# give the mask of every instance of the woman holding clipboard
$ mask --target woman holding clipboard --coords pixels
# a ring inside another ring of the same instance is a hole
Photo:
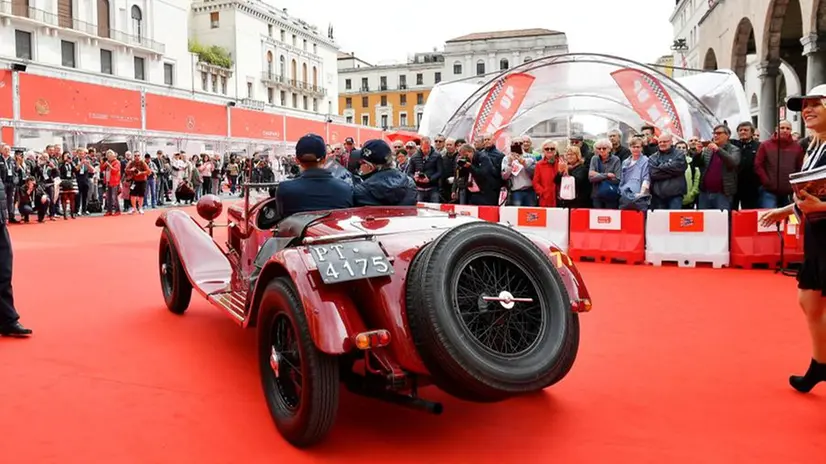
[[[762,224],[769,225],[783,221],[792,214],[801,215],[804,226],[804,261],[798,274],[798,296],[800,305],[805,315],[812,342],[812,359],[808,369],[803,376],[794,375],[789,378],[791,386],[799,392],[808,393],[817,384],[826,380],[826,219],[819,218],[826,215],[826,198],[820,198],[802,190],[796,194],[794,204],[766,212],[759,218]],[[801,112],[804,122],[813,135],[802,166],[802,172],[812,171],[826,166],[826,85],[819,85],[812,89],[808,95],[791,97],[787,99],[786,107],[791,111]]]

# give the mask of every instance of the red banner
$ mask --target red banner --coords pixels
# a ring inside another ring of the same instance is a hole
[[[226,106],[198,102],[191,100],[170,97],[146,93],[146,129],[150,131],[158,131],[217,136],[227,136],[227,110]]]
[[[535,78],[529,74],[515,73],[498,80],[490,90],[479,111],[469,139],[472,141],[476,135],[491,134],[496,140],[508,126],[524,100]]]
[[[328,138],[327,142],[330,144],[341,143],[343,144],[346,138],[351,137],[354,141],[358,139],[358,135],[359,129],[354,126],[350,126],[334,124],[330,124],[329,127]]]
[[[635,69],[625,68],[611,73],[612,77],[620,88],[634,110],[646,124],[650,124],[661,130],[666,130],[680,138],[684,138],[683,129],[679,115],[669,93],[658,79],[648,73]]]
[[[326,138],[326,123],[321,121],[311,120],[293,117],[286,117],[286,140],[290,142],[296,142],[305,135],[312,133]]]
[[[383,139],[383,131],[375,129],[358,128],[358,136],[354,138],[356,139],[358,144],[361,145],[365,143],[366,141],[376,139]]]
[[[0,70],[0,118],[5,119],[13,119],[13,91],[12,72],[7,70]]]
[[[59,123],[137,129],[141,129],[141,101],[140,92],[25,73],[19,73],[20,118],[27,121]]]
[[[232,108],[231,113],[231,134],[233,138],[255,139],[259,140],[280,141],[284,140],[283,128],[284,120],[284,116],[275,114],[248,110],[237,108]]]

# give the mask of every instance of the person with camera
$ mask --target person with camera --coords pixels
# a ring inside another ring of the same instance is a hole
[[[440,154],[432,148],[430,138],[425,136],[421,138],[421,148],[409,159],[407,173],[412,175],[417,187],[418,193],[418,201],[422,202],[439,203],[439,184],[443,174],[443,167]]]
[[[498,206],[499,200],[501,176],[499,168],[494,166],[489,157],[483,151],[477,151],[472,145],[466,144],[460,147],[457,162],[457,172],[454,193],[460,204]]]
[[[25,181],[24,185],[20,188],[18,207],[20,214],[24,223],[30,223],[30,215],[37,214],[38,222],[43,223],[50,204],[50,198],[42,188],[38,186],[34,177],[28,177]]]
[[[826,198],[820,198],[802,189],[794,198],[794,203],[764,213],[760,218],[762,225],[767,226],[785,221],[792,213],[802,216],[804,229],[803,236],[804,245],[802,265],[797,275],[798,285],[798,300],[805,316],[812,345],[812,356],[808,369],[803,376],[794,375],[789,378],[790,385],[797,391],[807,394],[817,383],[826,381]],[[826,167],[826,84],[817,86],[806,95],[788,98],[786,106],[791,111],[801,112],[806,127],[814,133],[802,165],[802,172],[811,171]]]
[[[360,151],[360,163],[359,174],[363,182],[356,182],[353,193],[354,206],[415,206],[417,201],[417,191],[413,179],[393,166],[393,152],[389,145],[382,140],[370,140],[364,143]]]

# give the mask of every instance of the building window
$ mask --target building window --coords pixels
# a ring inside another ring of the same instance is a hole
[[[268,35],[269,37],[273,37],[273,25],[269,24],[268,27]]]
[[[309,108],[308,102],[308,98],[307,96],[303,96],[303,108],[304,110],[308,110]]]
[[[417,105],[421,105],[424,104],[424,100],[423,93],[417,93]]]
[[[313,101],[312,109],[314,112],[318,112],[318,100],[314,98]]]
[[[97,29],[98,36],[108,38],[110,37],[110,4],[108,0],[97,0],[97,20],[98,24]]]
[[[297,100],[298,95],[296,94],[292,94],[292,107],[294,108],[298,108],[298,98]]]
[[[353,124],[353,117],[351,116],[346,116],[346,123],[349,124]]]
[[[352,88],[352,83],[351,79],[345,79],[345,90],[351,90]]]
[[[292,46],[297,46],[297,37],[296,35],[292,35]]]
[[[381,106],[385,107],[386,105],[387,107],[387,97],[386,95],[382,95],[380,98]]]
[[[145,80],[145,62],[144,58],[140,57],[134,57],[134,73],[135,79],[140,80]]]
[[[407,114],[405,113],[400,113],[399,118],[399,123],[401,127],[407,127]]]
[[[213,94],[218,92],[218,75],[216,74],[212,74],[211,77],[211,86]]]
[[[313,54],[317,54],[317,44],[314,43],[312,47],[313,49]]]
[[[270,104],[274,104],[274,89],[270,87],[271,88],[267,88],[268,102]]]
[[[142,30],[143,32],[142,23],[142,11],[137,5],[133,5],[131,9],[131,13],[133,34],[139,39],[143,37]]]
[[[266,57],[267,65],[267,77],[268,79],[272,79],[273,71],[273,56],[271,51],[267,51]]]
[[[279,58],[279,69],[280,75],[282,79],[286,77],[286,62],[285,58],[282,54]]]
[[[302,63],[302,82],[305,84],[309,83],[308,82],[308,67],[306,63]]]
[[[388,126],[388,116],[386,115],[381,115],[381,127],[383,128],[387,128]]]
[[[280,30],[280,41],[282,42],[286,42],[286,33],[284,29]]]
[[[364,108],[368,108],[369,106],[369,99],[367,96],[363,96],[365,97],[362,97],[362,105],[360,105]]]
[[[348,109],[352,109],[352,99],[351,97],[347,97],[345,100],[345,108]]]
[[[75,43],[66,41],[61,41],[62,62],[62,66],[76,68],[75,53]]]
[[[362,125],[367,126],[369,125],[369,115],[362,115],[361,120],[362,120],[361,123]]]
[[[369,91],[369,87],[368,78],[362,78],[361,83],[361,91]]]
[[[401,94],[400,97],[400,105],[403,106],[407,105],[407,95],[405,94]]]
[[[307,51],[307,46],[308,42],[305,38],[303,41],[303,50],[306,51]]]
[[[453,71],[454,75],[461,75],[462,73],[462,65],[460,62],[456,61],[453,65]]]
[[[113,74],[113,60],[112,51],[104,49],[100,49],[100,61],[101,73],[108,74]]]
[[[387,77],[385,76],[380,76],[380,91],[386,91],[387,89]]]
[[[509,68],[509,63],[508,59],[504,58],[503,57],[500,61],[500,70],[508,70]]]
[[[202,90],[202,91],[207,92],[208,90],[208,83],[209,75],[205,72],[201,72]]]
[[[221,92],[224,96],[225,95],[227,94],[227,79],[225,76],[221,76]]]
[[[435,72],[434,77],[434,83],[438,84],[439,83],[442,81],[441,72]]]
[[[280,102],[281,106],[286,106],[287,104],[287,96],[286,91],[281,91],[280,94]]]
[[[421,124],[421,122],[423,115],[423,113],[421,112],[417,112],[416,117],[416,125],[418,128]]]
[[[174,85],[174,65],[170,63],[164,63],[164,81],[165,85],[169,85],[170,86]]]
[[[416,85],[423,85],[423,74],[421,73],[417,73],[416,76]]]
[[[57,6],[58,26],[64,28],[70,29],[74,27],[73,15],[74,9],[72,0],[57,0]]]
[[[211,12],[210,15],[210,28],[213,29],[219,28],[220,18],[219,12]]]
[[[252,99],[253,97],[253,86],[252,82],[247,82],[247,98]]]
[[[399,88],[400,90],[404,90],[407,88],[406,79],[406,75],[400,75],[399,78]]]
[[[33,60],[32,51],[32,40],[31,33],[25,31],[17,30],[15,32],[15,37],[16,57],[20,59]]]
[[[485,64],[483,60],[478,60],[476,66],[476,74],[479,75],[484,75],[485,73]]]

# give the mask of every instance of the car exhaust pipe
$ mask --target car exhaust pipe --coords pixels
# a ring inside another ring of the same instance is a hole
[[[435,415],[441,415],[444,409],[442,403],[429,401],[413,395],[406,395],[387,390],[382,390],[347,383],[346,385],[348,390],[353,393],[362,396],[383,401],[411,409],[421,411]]]

